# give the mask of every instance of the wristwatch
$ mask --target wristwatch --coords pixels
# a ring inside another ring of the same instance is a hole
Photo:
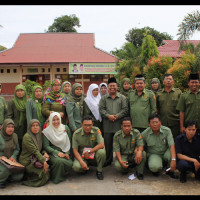
[[[170,159],[176,161],[176,159],[174,158]]]
[[[89,149],[88,152],[89,153],[92,151]]]

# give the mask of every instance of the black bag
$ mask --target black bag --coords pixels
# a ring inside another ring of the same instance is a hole
[[[35,168],[39,169],[43,168],[43,163],[39,162],[36,157],[35,154],[32,154],[30,157],[31,162],[34,166]]]

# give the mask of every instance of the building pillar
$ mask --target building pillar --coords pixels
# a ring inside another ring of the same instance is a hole
[[[50,82],[52,82],[53,78],[53,68],[51,64],[50,65]]]
[[[22,73],[23,75],[22,69],[22,65],[20,65],[19,72],[20,80],[20,84],[22,84]]]
[[[82,83],[81,81],[83,93],[84,93],[84,76],[85,75],[81,74],[81,77],[82,81],[81,79]]]

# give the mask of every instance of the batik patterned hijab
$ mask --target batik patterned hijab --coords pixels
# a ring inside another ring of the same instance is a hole
[[[43,103],[45,103],[47,101],[51,104],[60,104],[64,106],[65,106],[65,94],[61,92],[61,90],[57,92],[53,90],[53,85],[56,84],[60,84],[61,86],[61,81],[58,79],[54,79],[56,80],[52,80],[50,87],[48,88],[44,95],[43,99]]]

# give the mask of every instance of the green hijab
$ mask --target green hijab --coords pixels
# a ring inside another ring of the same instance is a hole
[[[37,85],[33,87],[32,92],[31,99],[35,102],[36,106],[36,110],[38,119],[41,123],[43,120],[42,110],[41,112],[42,109],[42,104],[43,96],[39,99],[38,100],[35,96],[35,91],[38,87],[39,88],[42,90],[42,87],[39,85]]]
[[[157,78],[152,78],[151,83],[151,90],[156,94],[161,88],[160,80]],[[158,89],[155,91],[152,87],[152,83],[154,82],[158,83]]]
[[[6,129],[9,124],[15,125],[14,124],[14,123],[12,119],[8,119],[4,120],[2,127],[2,131],[1,129],[0,133],[3,138],[5,142],[4,151],[4,156],[8,158],[10,158],[13,154],[13,153],[17,146],[18,142],[18,138],[16,133],[11,134],[13,135],[9,135],[6,133]]]
[[[123,87],[124,82],[127,81],[129,84],[130,82],[130,86],[131,84],[131,82],[129,78],[124,78],[123,80],[122,78],[121,84],[120,93],[127,97],[128,97],[129,92],[134,89],[131,88],[131,86],[130,87],[128,90],[125,90]]]
[[[26,118],[26,111],[27,95],[26,90],[25,86],[24,86],[20,84],[15,87],[14,98],[13,100],[15,105],[17,109],[20,113],[19,126],[21,126]],[[24,96],[21,98],[17,97],[16,92],[18,90],[20,89],[24,91]]]
[[[38,133],[36,134],[35,134],[31,131],[31,127],[33,123],[38,123],[40,128],[40,122],[36,119],[32,119],[29,124],[27,131],[27,132],[32,138],[35,145],[40,152],[41,152],[42,148],[42,136],[41,127]]]
[[[78,97],[75,93],[75,89],[78,87],[81,87],[82,89],[82,85],[80,83],[77,83],[73,84],[73,85],[71,89],[69,98],[68,99],[67,98],[68,102],[73,102],[80,108],[81,114],[82,116],[83,110],[83,105],[84,99],[83,95],[79,96]]]

